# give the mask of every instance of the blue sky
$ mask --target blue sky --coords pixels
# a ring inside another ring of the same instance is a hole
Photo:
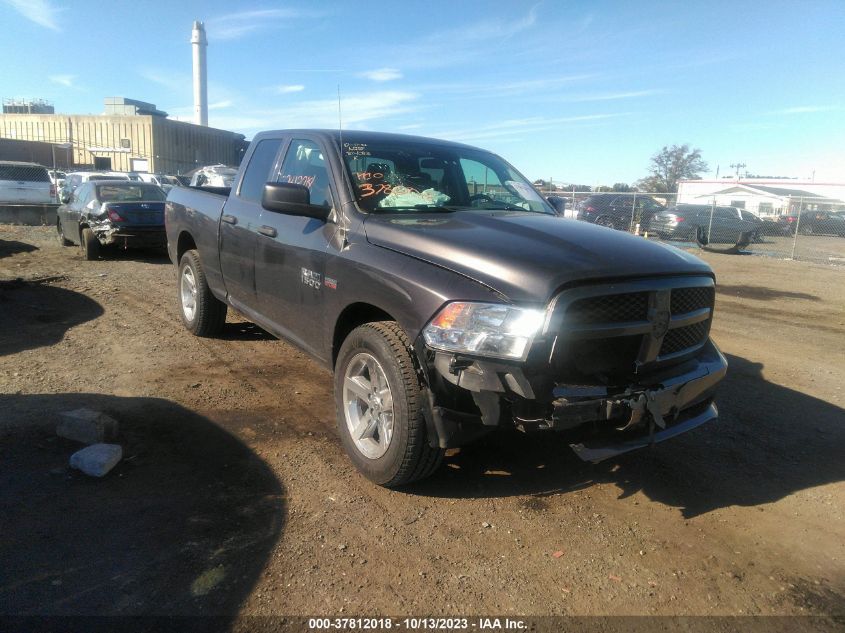
[[[498,152],[530,177],[590,185],[631,182],[646,175],[649,158],[664,145],[687,143],[700,148],[713,176],[718,164],[724,176],[730,163],[743,162],[751,172],[832,181],[845,182],[845,2],[601,2],[442,1],[410,2],[185,2],[58,0],[0,0],[0,70],[0,97],[48,98],[62,113],[101,113],[105,96],[124,96],[152,102],[175,117],[190,119],[192,106],[190,31],[193,19],[205,20],[208,33],[209,124],[251,136],[259,130],[292,127],[337,127],[337,85],[343,97],[344,127],[410,133],[462,141]]]

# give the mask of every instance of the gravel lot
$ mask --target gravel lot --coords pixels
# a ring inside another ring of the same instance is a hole
[[[0,230],[0,605],[0,612],[51,614],[488,614],[816,614],[845,617],[845,273],[842,268],[758,257],[705,254],[720,282],[713,336],[730,360],[729,375],[718,398],[721,420],[658,447],[597,465],[583,464],[556,437],[503,433],[451,454],[434,478],[399,492],[375,487],[352,470],[335,437],[330,375],[292,347],[231,314],[224,338],[212,340],[191,337],[177,320],[174,268],[156,253],[120,255],[86,263],[77,249],[60,247],[51,228],[1,225]],[[58,412],[83,406],[105,411],[120,421],[125,459],[104,480],[92,480],[66,466],[75,445],[54,435]]]

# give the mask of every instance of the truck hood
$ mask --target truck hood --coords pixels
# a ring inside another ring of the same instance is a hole
[[[547,302],[563,285],[588,280],[688,274],[712,274],[710,267],[700,259],[675,247],[650,241],[627,233],[579,221],[541,214],[503,211],[458,211],[448,214],[382,215],[371,214],[365,219],[364,228],[369,243],[446,268],[482,283],[516,302]]]

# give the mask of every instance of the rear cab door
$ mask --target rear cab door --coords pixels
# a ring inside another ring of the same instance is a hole
[[[255,271],[258,230],[261,225],[261,200],[264,186],[276,169],[278,156],[282,143],[282,138],[259,138],[253,144],[241,176],[223,207],[219,223],[219,245],[220,267],[229,300],[235,308],[251,313],[259,310],[255,281]]]

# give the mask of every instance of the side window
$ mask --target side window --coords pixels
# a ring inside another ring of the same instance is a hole
[[[270,175],[281,144],[281,139],[266,139],[259,142],[254,151],[246,168],[240,187],[239,196],[242,200],[260,203],[262,197],[264,186],[270,179]]]
[[[494,171],[487,166],[479,162],[473,160],[462,158],[460,162],[470,196],[481,195],[485,195],[492,198],[497,193],[502,194],[507,193],[498,176]]]
[[[299,139],[294,139],[291,143],[281,168],[277,182],[305,185],[309,190],[311,204],[330,207],[332,203],[329,178],[323,153],[317,144],[311,141]]]

